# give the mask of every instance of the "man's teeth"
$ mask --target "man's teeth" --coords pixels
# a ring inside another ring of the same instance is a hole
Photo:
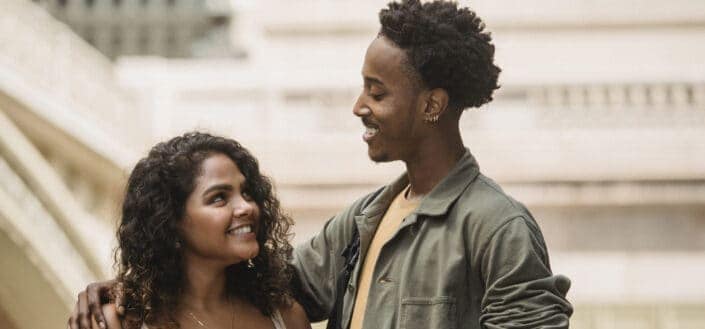
[[[372,135],[377,133],[378,132],[378,128],[368,127],[366,127],[365,133],[369,135]]]
[[[251,225],[247,225],[233,230],[230,230],[229,233],[234,234],[241,234],[250,233],[253,231]]]

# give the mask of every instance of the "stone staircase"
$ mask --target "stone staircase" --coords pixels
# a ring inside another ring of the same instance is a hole
[[[7,0],[0,2],[0,98],[0,246],[0,314],[0,327],[16,329],[31,328],[52,328],[64,323],[79,291],[90,281],[111,277],[112,253],[117,204],[127,169],[135,159],[138,150],[150,134],[149,117],[140,111],[134,100],[116,83],[112,63],[34,3],[20,0]]]

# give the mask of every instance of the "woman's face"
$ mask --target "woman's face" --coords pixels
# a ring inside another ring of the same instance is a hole
[[[229,265],[253,258],[259,253],[259,247],[256,237],[260,212],[258,206],[248,193],[246,180],[236,164],[227,155],[216,153],[209,156],[202,162],[200,174],[196,177],[194,189],[186,201],[185,217],[181,224],[181,230],[185,246],[185,255],[198,257]]]

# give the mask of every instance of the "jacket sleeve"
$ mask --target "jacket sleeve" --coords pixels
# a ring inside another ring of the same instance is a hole
[[[337,279],[342,271],[344,263],[343,251],[352,239],[355,222],[354,217],[361,211],[362,205],[370,195],[356,202],[344,211],[327,221],[323,229],[312,238],[294,249],[292,263],[294,270],[292,289],[296,299],[304,308],[310,321],[315,322],[324,320],[328,318],[335,303],[335,291]]]
[[[516,329],[569,328],[569,318],[572,313],[572,307],[565,297],[570,285],[570,279],[561,275],[552,275],[549,264],[546,247],[538,227],[534,221],[520,216],[507,221],[492,234],[482,253],[481,273],[485,286],[480,322],[483,328],[491,329],[508,328]]]

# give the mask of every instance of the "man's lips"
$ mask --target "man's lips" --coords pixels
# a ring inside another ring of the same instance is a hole
[[[376,125],[368,121],[363,119],[363,125],[366,127],[365,131],[363,135],[363,140],[367,142],[369,141],[376,136],[379,131],[379,127]]]

